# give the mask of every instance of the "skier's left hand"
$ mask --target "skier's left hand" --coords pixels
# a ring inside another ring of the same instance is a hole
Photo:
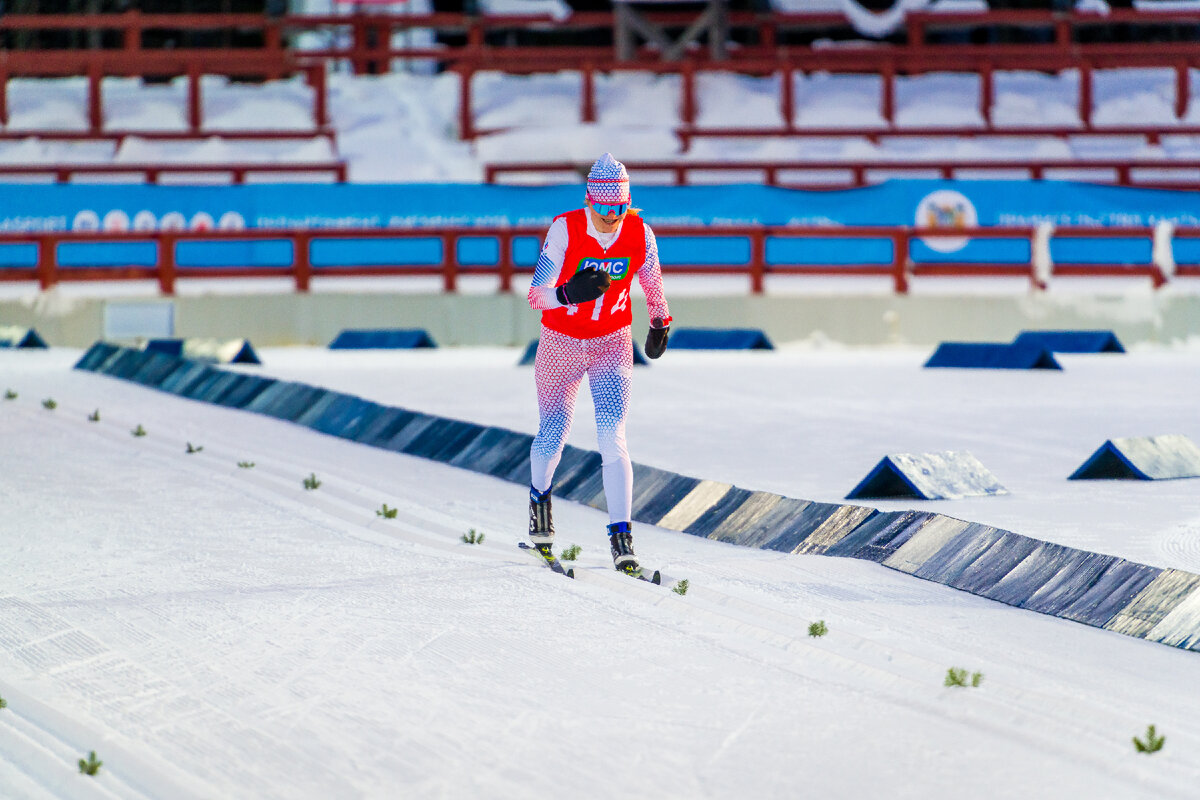
[[[644,348],[645,354],[648,358],[657,359],[664,353],[667,347],[669,337],[670,317],[666,320],[655,318],[651,320]]]
[[[611,277],[605,272],[594,268],[581,270],[556,289],[556,297],[562,305],[580,304],[590,302],[595,300],[605,293],[612,283]]]

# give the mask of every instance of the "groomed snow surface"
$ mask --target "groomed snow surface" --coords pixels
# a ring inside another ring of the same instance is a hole
[[[1005,606],[862,561],[750,550],[640,525],[634,533],[642,559],[691,586],[684,596],[612,572],[599,511],[564,501],[555,506],[559,542],[583,546],[575,582],[560,578],[517,549],[527,515],[525,488],[435,463],[361,446],[257,415],[200,404],[72,368],[80,350],[0,351],[0,387],[19,394],[0,403],[2,441],[0,645],[0,795],[6,798],[614,798],[1191,798],[1200,777],[1200,655]],[[1200,442],[1194,399],[1200,390],[1200,354],[1193,349],[1139,350],[1120,356],[1061,356],[1061,374],[920,369],[926,351],[789,348],[773,353],[672,353],[635,375],[629,437],[636,462],[817,501],[839,500],[885,453],[966,449],[980,459],[1013,494],[951,503],[888,502],[880,508],[919,507],[1162,566],[1200,570],[1200,499],[1195,482],[1066,482],[1065,477],[1108,437],[1181,432]],[[363,352],[261,348],[264,367],[243,367],[419,410],[532,432],[536,424],[532,375],[512,349]],[[570,441],[592,447],[594,426],[584,390]],[[1140,755],[1131,744],[1152,722],[1167,739],[1161,753]],[[983,673],[978,688],[944,687],[950,666]],[[75,763],[92,749],[105,764],[94,778],[79,774]],[[460,540],[471,527],[487,535],[481,546]],[[829,627],[821,639],[806,635],[817,619]],[[395,520],[376,516],[384,503],[399,510]]]

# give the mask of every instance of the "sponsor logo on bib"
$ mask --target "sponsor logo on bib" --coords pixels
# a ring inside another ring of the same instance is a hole
[[[618,258],[582,258],[579,263],[576,272],[591,269],[599,270],[607,273],[614,282],[625,277],[628,273],[630,265],[630,258],[626,257]]]

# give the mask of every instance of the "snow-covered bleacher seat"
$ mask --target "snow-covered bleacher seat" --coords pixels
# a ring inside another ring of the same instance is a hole
[[[51,180],[135,182],[159,178],[153,168],[164,168],[163,182],[227,183],[235,179],[232,170],[216,169],[224,164],[254,167],[240,179],[260,179],[328,181],[344,172],[332,128],[316,124],[316,90],[300,77],[257,83],[238,83],[220,75],[202,76],[199,125],[189,120],[187,77],[160,83],[125,77],[105,77],[101,82],[102,127],[93,130],[88,118],[89,87],[87,78],[14,78],[7,83],[8,123],[0,131],[0,179],[7,181],[38,181]],[[96,170],[110,164],[119,170],[108,174]],[[312,172],[296,171],[296,165],[312,164]],[[167,177],[168,167],[186,167],[189,171],[176,170]],[[36,171],[37,167],[55,167],[54,171]]]

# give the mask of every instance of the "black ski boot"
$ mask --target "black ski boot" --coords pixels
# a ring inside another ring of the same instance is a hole
[[[631,522],[618,522],[608,525],[611,552],[615,568],[620,571],[633,575],[640,575],[641,569],[632,546]]]
[[[540,493],[531,486],[530,493],[529,540],[540,548],[552,546],[554,534],[554,529],[552,515],[551,492],[548,488],[544,493]]]

